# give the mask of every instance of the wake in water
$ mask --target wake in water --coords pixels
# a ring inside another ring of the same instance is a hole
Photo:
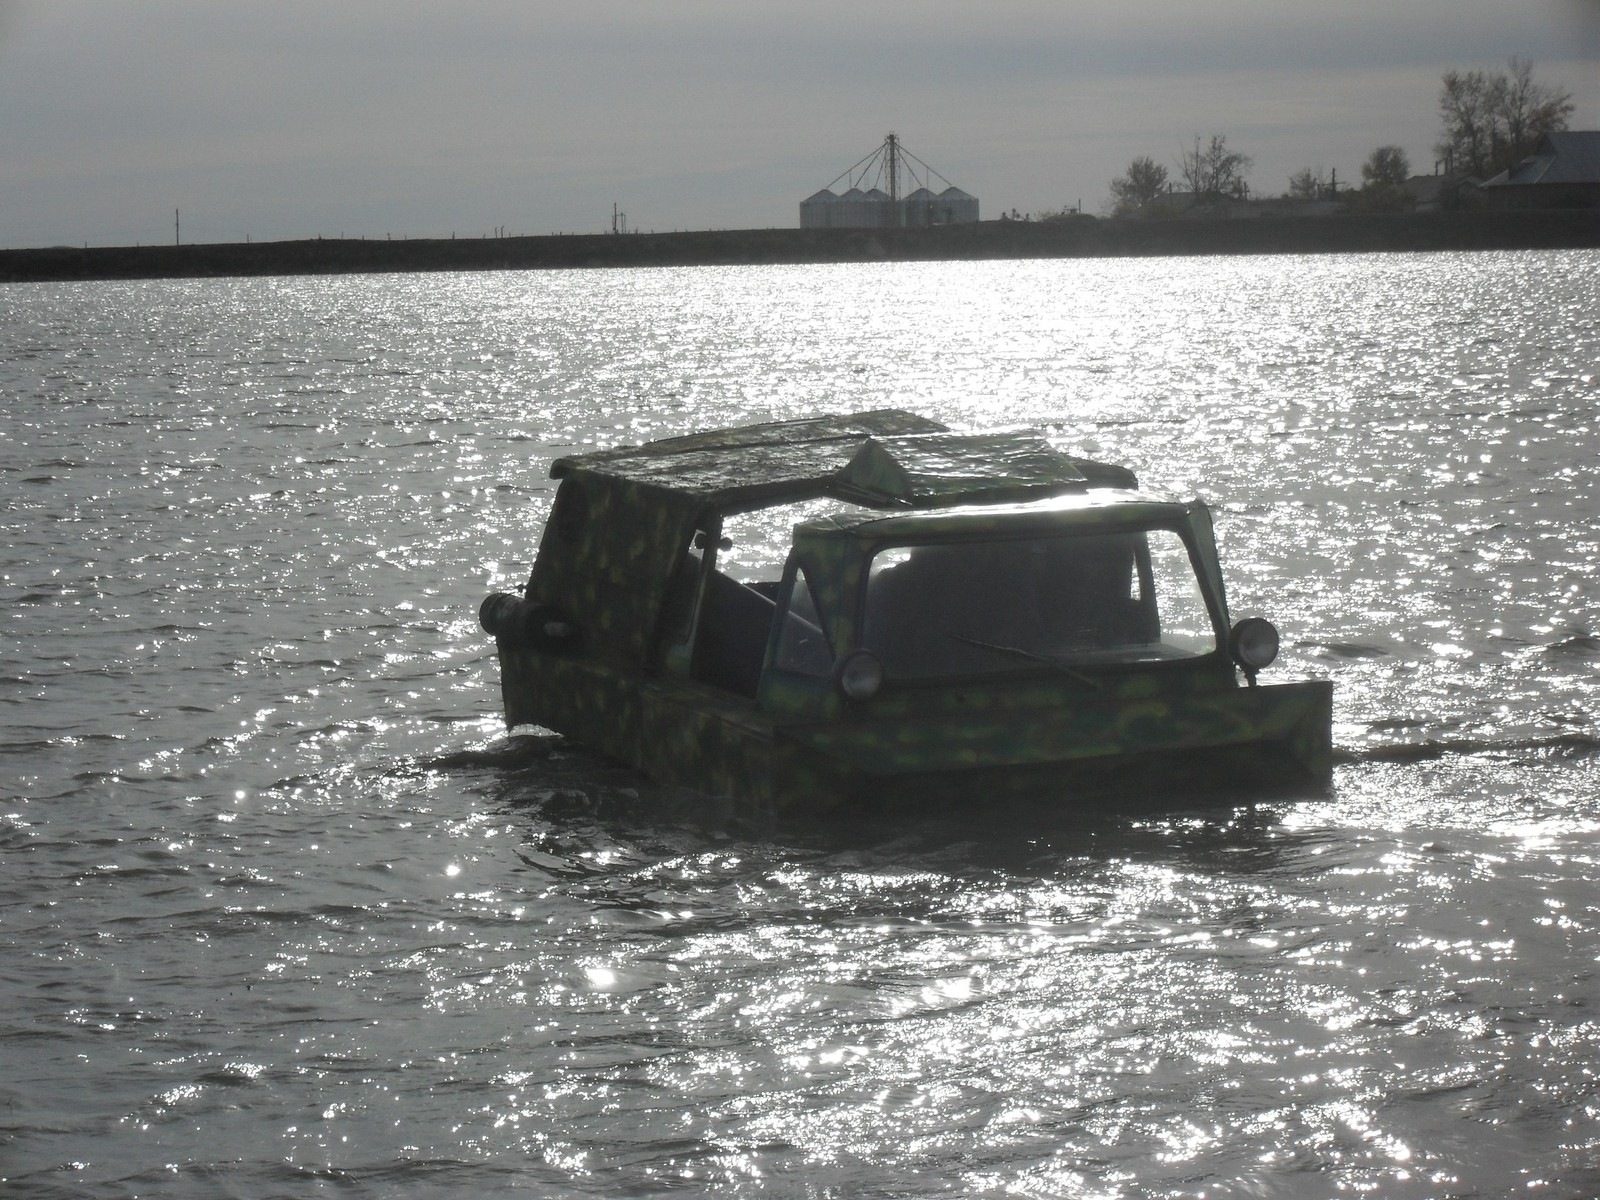
[[[1454,756],[1496,756],[1508,759],[1585,758],[1600,754],[1600,738],[1585,733],[1543,737],[1523,738],[1442,739],[1355,748],[1335,748],[1335,761],[1339,763],[1384,762],[1422,762]]]

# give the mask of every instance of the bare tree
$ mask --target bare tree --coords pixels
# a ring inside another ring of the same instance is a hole
[[[1165,191],[1168,184],[1168,173],[1166,167],[1157,163],[1147,155],[1133,159],[1125,174],[1112,181],[1111,190],[1114,202],[1113,211],[1114,215],[1125,215],[1149,203]]]
[[[1361,168],[1362,186],[1359,190],[1346,193],[1345,202],[1350,207],[1362,211],[1378,213],[1393,213],[1410,211],[1416,207],[1416,198],[1403,187],[1410,174],[1409,158],[1399,146],[1388,145],[1379,147],[1371,153]]]
[[[1309,200],[1322,198],[1328,195],[1330,187],[1329,176],[1321,165],[1314,168],[1306,167],[1289,176],[1289,188],[1288,195],[1292,198]]]
[[[1462,71],[1452,70],[1443,73],[1440,99],[1442,138],[1435,148],[1451,173],[1486,177],[1513,166],[1527,156],[1546,133],[1565,129],[1574,107],[1569,91],[1533,82],[1531,62],[1513,56],[1507,72]]]
[[[1194,194],[1205,196],[1226,196],[1245,197],[1250,189],[1244,176],[1252,164],[1250,157],[1227,149],[1225,136],[1213,134],[1208,144],[1203,147],[1197,135],[1193,153],[1182,152],[1181,175]]]
[[[1360,169],[1364,188],[1403,185],[1410,176],[1410,161],[1404,150],[1398,146],[1388,145],[1375,149]]]
[[[1450,173],[1485,174],[1493,141],[1494,86],[1486,72],[1476,70],[1463,72],[1452,69],[1442,75],[1440,102],[1443,137],[1436,147]]]
[[[1500,166],[1512,167],[1532,153],[1543,136],[1548,132],[1565,129],[1575,106],[1569,92],[1533,82],[1530,60],[1512,57],[1499,97],[1499,123],[1504,140]]]

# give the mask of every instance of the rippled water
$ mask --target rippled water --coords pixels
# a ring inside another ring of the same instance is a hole
[[[742,1193],[781,1196],[1569,1196],[1600,1189],[1600,658],[1597,253],[1582,252],[673,270],[53,285],[1,288],[0,553],[0,1194],[32,1197]],[[745,832],[582,751],[499,728],[497,665],[473,618],[478,599],[526,577],[556,453],[722,424],[891,403],[967,428],[1040,423],[1067,449],[1133,464],[1146,484],[1212,500],[1236,611],[1271,615],[1286,637],[1277,677],[1330,676],[1336,687],[1337,786],[1326,800],[1203,810],[1174,797],[1122,815],[982,814]]]

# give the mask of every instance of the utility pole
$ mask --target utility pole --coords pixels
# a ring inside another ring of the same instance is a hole
[[[179,209],[175,208],[174,212],[175,236],[175,245],[181,245],[179,217]]]

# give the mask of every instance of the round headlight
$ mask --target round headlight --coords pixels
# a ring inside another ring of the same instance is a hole
[[[479,623],[485,631],[510,646],[531,646],[544,649],[552,649],[577,640],[579,631],[575,624],[547,606],[531,604],[524,599],[505,593],[495,593],[484,599],[479,610]]]
[[[1279,648],[1279,635],[1272,623],[1262,618],[1253,617],[1242,620],[1234,626],[1230,638],[1232,656],[1245,671],[1251,675],[1269,665],[1276,658]]]
[[[841,660],[834,671],[834,683],[844,697],[853,702],[864,702],[873,698],[881,688],[884,676],[881,662],[874,653],[864,650],[856,650]]]

